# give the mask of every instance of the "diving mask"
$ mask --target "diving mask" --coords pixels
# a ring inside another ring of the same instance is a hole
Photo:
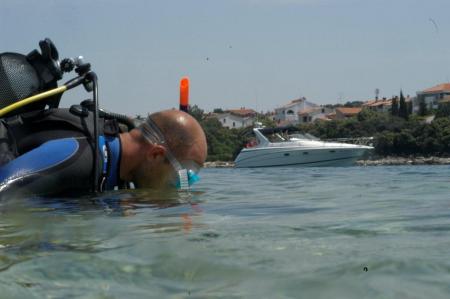
[[[148,142],[161,145],[166,149],[166,158],[169,162],[173,168],[176,174],[176,178],[174,184],[178,190],[189,190],[191,185],[200,180],[198,173],[200,170],[200,165],[193,161],[184,161],[181,163],[176,159],[169,147],[166,141],[162,132],[155,122],[148,116],[145,122],[139,126],[140,131],[142,132],[143,136]]]

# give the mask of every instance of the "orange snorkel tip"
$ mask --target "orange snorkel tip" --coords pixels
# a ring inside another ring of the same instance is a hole
[[[188,112],[189,102],[189,78],[187,77],[183,77],[180,82],[180,108],[179,108],[181,111]]]

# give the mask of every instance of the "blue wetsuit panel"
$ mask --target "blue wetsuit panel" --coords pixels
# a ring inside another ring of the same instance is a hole
[[[77,138],[67,138],[51,140],[0,167],[0,196],[16,192],[43,195],[75,195],[91,191],[93,186],[93,149],[88,138],[79,137]],[[121,150],[119,137],[99,136],[99,147],[102,164],[102,174],[105,179],[104,184],[105,190],[113,190],[120,182],[119,174]]]
[[[79,145],[77,141],[73,138],[68,138],[64,139],[60,139],[47,142],[35,149],[17,158],[0,168],[0,190],[2,189],[3,185],[18,178],[23,178],[50,168],[62,163],[70,158],[77,152]]]
[[[107,136],[109,137],[105,137],[106,144],[108,145],[109,153],[109,169],[106,184],[106,190],[113,190],[115,186],[117,186],[119,182],[120,160],[120,155],[121,151],[120,144],[120,139],[117,137],[113,137]]]
[[[22,155],[0,167],[0,193],[1,197],[17,194],[51,195],[62,194],[71,195],[69,194],[92,191],[92,186],[93,152],[91,147],[87,138],[67,138],[51,140]]]

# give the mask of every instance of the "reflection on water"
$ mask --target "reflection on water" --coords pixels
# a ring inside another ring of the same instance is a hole
[[[261,169],[209,169],[204,171],[197,191],[192,193],[161,193],[144,190],[113,192],[94,197],[49,199],[43,198],[12,199],[2,202],[0,209],[0,298],[347,298],[424,298],[447,298],[450,292],[448,285],[450,273],[449,251],[450,213],[448,199],[450,179],[449,167],[444,166],[315,168],[307,169],[283,168]]]

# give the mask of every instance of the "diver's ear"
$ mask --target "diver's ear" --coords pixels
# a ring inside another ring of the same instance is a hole
[[[150,159],[154,160],[160,158],[164,158],[166,154],[166,149],[164,146],[157,144],[151,144],[147,151],[147,158]]]

